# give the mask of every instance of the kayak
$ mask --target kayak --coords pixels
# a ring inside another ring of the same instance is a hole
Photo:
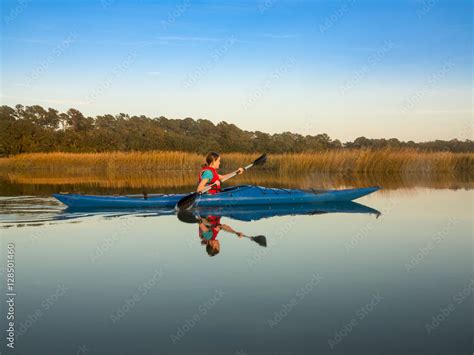
[[[380,189],[378,186],[362,188],[337,190],[306,190],[275,188],[268,188],[250,185],[242,185],[223,189],[220,193],[212,195],[210,194],[203,194],[197,198],[194,207],[218,207],[293,204],[297,204],[331,202],[345,202],[354,200],[374,192]],[[69,207],[82,208],[174,208],[179,200],[188,194],[155,194],[151,195],[115,196],[68,194],[53,194],[53,197]]]
[[[219,207],[242,206],[308,204],[330,202],[345,202],[354,200],[379,190],[378,186],[362,188],[337,190],[305,190],[263,187],[250,185],[241,185],[226,188],[217,194],[203,194],[196,199],[194,208],[207,207]],[[53,194],[53,197],[72,209],[106,209],[125,208],[132,209],[155,208],[175,208],[177,202],[188,194],[162,194],[113,196],[70,194]]]

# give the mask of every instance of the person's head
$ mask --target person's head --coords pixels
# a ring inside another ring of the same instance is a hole
[[[208,240],[206,244],[206,250],[209,256],[214,256],[218,254],[220,250],[220,242],[217,240]]]
[[[211,167],[215,169],[218,169],[220,165],[220,157],[219,153],[213,152],[209,152],[207,156],[206,157],[206,165],[204,166],[208,166]]]

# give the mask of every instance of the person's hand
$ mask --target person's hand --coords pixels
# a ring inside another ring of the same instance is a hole
[[[239,238],[243,238],[244,234],[241,232],[236,232],[236,233]]]
[[[244,168],[240,167],[237,171],[237,173],[238,175],[243,173],[245,171]]]
[[[221,183],[218,179],[214,184],[214,185],[219,187],[220,185],[221,187]]]

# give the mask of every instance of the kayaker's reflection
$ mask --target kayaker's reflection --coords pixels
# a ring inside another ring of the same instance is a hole
[[[243,237],[252,241],[262,247],[266,247],[267,245],[266,237],[262,235],[252,236],[248,236],[241,232],[238,232],[228,225],[221,223],[221,216],[209,215],[205,215],[203,216],[191,211],[180,211],[177,215],[179,220],[185,223],[198,224],[198,234],[202,245],[205,245],[208,256],[216,256],[220,251],[220,243],[217,239],[218,234],[222,229],[226,232],[234,234],[241,238]]]
[[[220,223],[221,216],[208,216],[204,218],[199,218],[198,222],[199,226],[199,236],[201,240],[201,244],[205,245],[207,254],[211,257],[217,255],[220,251],[220,243],[217,239],[218,233],[222,230],[237,235],[240,239],[245,235],[241,232],[237,232],[231,227],[225,224]]]

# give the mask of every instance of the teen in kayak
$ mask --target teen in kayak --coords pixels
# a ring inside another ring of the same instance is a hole
[[[217,239],[218,234],[220,230],[223,230],[230,233],[236,234],[239,238],[243,238],[243,233],[236,231],[229,226],[224,224],[220,224],[220,216],[208,216],[199,220],[199,236],[201,240],[201,244],[206,246],[206,250],[209,256],[213,256],[217,255],[220,251],[220,243]]]
[[[204,164],[199,175],[199,184],[197,188],[197,192],[199,192],[206,188],[206,186],[217,183],[207,192],[211,194],[215,194],[221,191],[221,180],[227,177],[233,173],[222,175],[218,174],[217,170],[219,169],[220,163],[220,155],[215,152],[210,152],[206,157],[206,164]],[[241,174],[245,171],[241,166],[236,173]]]

